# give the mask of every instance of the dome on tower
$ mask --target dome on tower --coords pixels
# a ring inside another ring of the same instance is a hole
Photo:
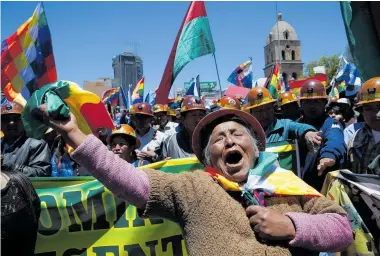
[[[282,20],[282,14],[278,12],[278,25],[277,27],[277,23],[273,26],[268,36],[266,41],[266,45],[267,45],[271,42],[278,39],[278,34],[281,40],[298,40],[298,37],[296,31],[290,24],[285,21]],[[277,28],[279,29],[279,34],[278,32]]]

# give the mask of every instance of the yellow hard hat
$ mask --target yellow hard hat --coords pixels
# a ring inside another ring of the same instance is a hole
[[[130,137],[134,139],[136,148],[139,148],[141,144],[140,140],[137,137],[134,129],[130,126],[126,124],[122,124],[117,126],[112,130],[112,132],[109,137],[109,141],[111,141],[114,136],[117,135],[121,135]]]
[[[176,117],[176,110],[174,109],[169,109],[169,115],[175,117]]]
[[[267,104],[272,103],[273,103],[277,100],[273,99],[268,89],[267,89],[263,87],[256,87],[252,89],[251,89],[247,96],[247,103],[244,105],[243,110],[247,110]]]
[[[295,94],[291,92],[287,91],[280,94],[278,100],[278,105],[280,108],[283,104],[284,105],[294,102],[297,102],[297,98]]]
[[[166,104],[155,104],[153,108],[153,113],[164,112],[168,112],[168,105]]]
[[[359,95],[359,101],[356,105],[361,105],[380,101],[380,77],[374,77],[365,82],[362,86]]]

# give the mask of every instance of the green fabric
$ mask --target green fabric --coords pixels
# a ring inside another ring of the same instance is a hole
[[[269,167],[273,165],[277,159],[277,153],[261,152],[259,153],[259,157],[256,163],[255,167],[249,170],[249,175],[251,175],[262,176],[268,172],[269,168]]]
[[[194,19],[188,23],[184,26],[181,32],[180,38],[178,42],[174,63],[173,72],[173,81],[179,73],[184,67],[188,63],[196,58],[215,52],[215,48],[214,43],[212,37],[211,31],[207,17],[199,17]]]
[[[373,77],[380,76],[380,44],[374,24],[373,18],[371,14],[370,7],[371,3],[367,2],[359,2],[341,1],[340,4],[342,16],[351,53],[362,80],[364,82]]]
[[[22,113],[22,120],[27,136],[31,138],[40,139],[42,138],[49,127],[43,123],[41,117],[38,117],[39,110],[40,104],[46,104],[48,113],[53,119],[58,120],[63,120],[69,118],[70,114],[70,110],[60,97],[60,95],[66,95],[67,93],[69,84],[62,82],[56,82],[44,86],[40,89],[34,92],[28,101]]]
[[[274,171],[274,169],[270,167],[274,164],[277,159],[277,154],[273,153],[264,152],[260,152],[259,157],[254,168],[250,169],[248,175],[248,183],[250,180],[250,178],[256,181],[261,177],[269,172]],[[248,189],[248,184],[245,184],[242,191],[242,194],[245,199],[253,205],[260,205],[260,204]]]
[[[279,152],[276,151],[277,154],[280,167],[281,167],[287,170],[290,170],[297,175],[297,165],[296,150],[291,150],[293,151],[283,152],[279,151]],[[266,144],[266,149],[274,148],[279,147],[286,145],[289,145],[294,144],[294,141],[288,140],[286,141],[281,141],[269,143]]]

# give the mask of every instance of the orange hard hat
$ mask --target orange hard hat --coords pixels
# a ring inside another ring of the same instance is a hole
[[[324,86],[321,81],[313,79],[307,81],[301,86],[300,93],[300,99],[327,99],[328,97]]]
[[[155,104],[153,108],[153,113],[164,112],[168,112],[169,109],[167,104]]]
[[[24,107],[20,104],[16,102],[6,102],[2,104],[1,105],[1,115],[10,114],[21,114],[22,110],[23,112]]]
[[[239,100],[237,98],[229,96],[223,96],[217,104],[219,106],[223,108],[233,109],[237,109],[239,110],[241,109],[241,105]]]
[[[276,100],[272,98],[271,94],[270,94],[269,90],[263,87],[256,87],[252,89],[251,89],[248,94],[247,97],[247,102],[243,108],[244,110],[248,110],[257,107],[267,104],[275,102]]]
[[[183,101],[181,105],[181,113],[194,110],[202,110],[206,111],[206,109],[204,105],[204,103],[200,98],[195,96],[190,96],[192,97],[187,97],[183,99]]]
[[[0,138],[3,138],[4,136],[4,134],[1,130],[0,132]]]
[[[133,105],[132,106],[130,109],[130,114],[132,115],[139,114],[143,115],[152,116],[153,118],[153,114],[151,105],[148,103],[145,102],[141,103],[137,103]]]
[[[287,91],[280,94],[278,100],[278,107],[282,107],[280,106],[288,104],[290,103],[297,102],[297,98],[295,94],[289,91]]]
[[[138,148],[140,147],[141,143],[139,139],[137,137],[134,129],[130,126],[126,124],[122,124],[117,126],[111,131],[113,132],[109,135],[109,139],[110,143],[112,139],[115,135],[120,135],[132,138],[135,142],[135,147]]]
[[[379,102],[380,100],[380,77],[374,77],[365,82],[362,86],[359,95],[359,101],[356,105],[361,105],[370,103],[375,102]]]

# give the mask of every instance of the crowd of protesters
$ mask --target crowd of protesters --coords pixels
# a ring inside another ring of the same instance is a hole
[[[86,136],[79,130],[74,117],[65,121],[46,118],[52,128],[48,130],[41,141],[26,137],[21,118],[22,106],[14,102],[5,102],[1,107],[2,224],[5,218],[19,221],[6,232],[2,232],[2,241],[12,244],[10,231],[21,232],[27,241],[35,241],[36,237],[20,230],[36,230],[40,211],[38,197],[26,177],[65,177],[85,175],[92,175],[99,180],[116,195],[143,210],[143,215],[167,218],[182,226],[189,254],[196,255],[310,255],[314,251],[339,252],[352,243],[352,234],[345,210],[324,197],[312,198],[300,196],[272,197],[265,199],[265,207],[254,206],[238,192],[229,190],[221,184],[220,176],[235,184],[249,184],[252,171],[267,171],[271,168],[284,168],[292,171],[319,192],[328,172],[345,168],[354,173],[380,175],[380,77],[375,77],[365,82],[355,97],[329,98],[323,84],[316,80],[309,80],[302,86],[298,97],[291,92],[284,92],[275,100],[265,87],[256,87],[250,90],[245,100],[227,96],[222,97],[214,106],[206,107],[202,99],[194,96],[184,96],[179,109],[171,109],[165,104],[138,103],[119,112],[114,128],[109,135],[105,129],[99,129],[96,134]],[[148,169],[138,170],[141,166],[160,161],[195,156],[206,166],[208,171],[186,173],[175,175]],[[279,145],[296,146],[289,158],[285,156],[287,152],[274,150]],[[22,247],[19,255],[28,255],[27,251],[34,245]],[[211,237],[213,243],[203,243]],[[69,146],[73,148],[73,152],[69,154]]]

